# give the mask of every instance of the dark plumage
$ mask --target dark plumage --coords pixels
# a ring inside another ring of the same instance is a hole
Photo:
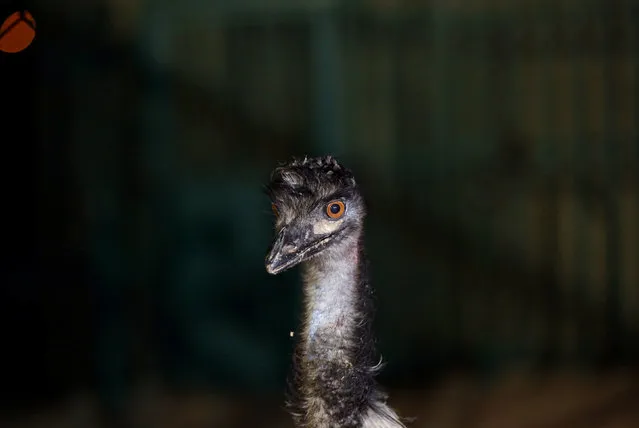
[[[374,377],[382,364],[376,355],[371,324],[373,311],[372,290],[368,282],[363,246],[363,221],[365,214],[364,202],[352,173],[330,156],[324,157],[295,159],[274,169],[267,188],[276,216],[275,228],[276,236],[266,258],[266,268],[269,273],[276,274],[302,263],[305,303],[305,316],[294,357],[294,367],[288,404],[298,427],[319,428],[342,428],[403,427],[395,412],[385,404],[385,396],[378,388]]]

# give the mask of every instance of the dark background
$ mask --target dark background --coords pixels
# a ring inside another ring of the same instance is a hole
[[[110,0],[2,2],[2,19],[25,7],[32,12],[38,31],[33,44],[18,54],[0,53],[2,100],[2,256],[0,260],[1,426],[67,426],[198,427],[291,426],[281,406],[300,305],[298,272],[267,276],[262,262],[272,234],[270,205],[262,190],[274,165],[295,155],[332,153],[355,171],[368,201],[367,246],[379,306],[375,326],[387,366],[381,377],[400,413],[419,417],[413,426],[559,427],[638,426],[636,368],[639,355],[639,184],[637,4],[631,1],[459,0],[454,1],[364,0],[351,2]]]

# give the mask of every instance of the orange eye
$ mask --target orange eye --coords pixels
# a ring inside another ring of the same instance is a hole
[[[279,212],[276,205],[273,202],[271,206],[273,212],[276,217],[279,216]]]
[[[333,201],[328,204],[326,208],[326,212],[329,217],[333,219],[337,219],[343,216],[343,215],[345,211],[345,206],[343,202],[339,201]]]

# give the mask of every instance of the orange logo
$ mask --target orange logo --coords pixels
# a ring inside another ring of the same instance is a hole
[[[0,28],[0,51],[11,53],[17,53],[27,48],[31,43],[35,37],[35,21],[29,11],[20,11],[12,14],[5,20]]]

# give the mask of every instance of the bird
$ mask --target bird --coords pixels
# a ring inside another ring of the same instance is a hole
[[[303,286],[303,317],[293,355],[292,373],[289,377],[286,405],[297,428],[405,428],[404,422],[387,403],[388,395],[379,387],[376,377],[383,365],[381,358],[377,357],[372,321],[374,306],[374,297],[367,273],[368,262],[365,255],[363,237],[363,225],[366,209],[362,194],[351,171],[329,155],[314,157],[295,157],[273,169],[265,189],[270,199],[274,218],[274,237],[265,258],[265,268],[270,275],[277,275],[300,264]]]

